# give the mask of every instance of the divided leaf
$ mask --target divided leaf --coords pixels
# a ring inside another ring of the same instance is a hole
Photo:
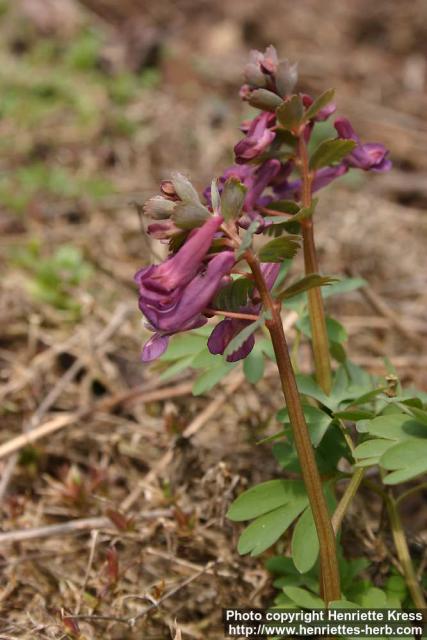
[[[295,235],[289,235],[276,238],[270,241],[261,248],[258,255],[261,262],[281,262],[286,259],[293,258],[299,249],[299,243],[300,237]]]
[[[332,421],[331,416],[327,413],[316,407],[307,404],[303,404],[303,410],[309,431],[311,442],[316,449],[319,445],[328,428]],[[285,424],[290,424],[288,409],[284,408],[277,413],[277,420]]]
[[[213,304],[215,308],[227,311],[238,311],[239,309],[247,304],[249,296],[254,287],[253,283],[249,278],[241,277],[222,287],[216,297]]]
[[[394,446],[390,448],[382,455],[380,460],[381,466],[387,470],[392,472],[385,477],[384,483],[390,485],[394,485],[411,479],[417,476],[427,472],[427,440],[419,442],[417,441],[408,441]]]
[[[227,513],[228,518],[236,522],[253,519],[288,503],[300,497],[305,495],[304,484],[298,480],[284,480],[278,479],[264,482],[253,487],[241,494],[231,505]]]
[[[318,274],[311,274],[296,282],[282,291],[279,291],[277,297],[282,300],[287,299],[316,287],[326,286],[336,281],[336,279],[328,276],[322,276]]]
[[[292,601],[294,603],[300,607],[310,609],[316,608],[316,609],[324,607],[324,602],[320,597],[313,594],[307,590],[299,587],[292,586],[283,587],[284,592]]]
[[[391,473],[384,478],[384,483],[392,485],[409,480],[427,471],[427,426],[407,414],[393,413],[380,416],[369,421],[363,421],[360,431],[375,437],[372,440],[367,440],[356,447],[353,455],[357,461],[357,466],[362,467],[378,464]]]
[[[363,287],[368,283],[362,278],[357,277],[355,278],[346,278],[338,280],[329,287],[322,292],[324,298],[330,297],[334,295],[344,294]]]
[[[194,382],[192,390],[193,395],[198,396],[210,390],[228,374],[235,367],[237,363],[230,363],[219,359],[220,364],[216,367],[212,367],[203,372]]]
[[[294,529],[292,539],[292,558],[296,568],[300,573],[304,573],[310,570],[316,562],[319,552],[319,542],[311,508],[307,507],[303,514],[300,517]]]
[[[330,139],[322,142],[315,150],[310,160],[310,169],[315,170],[328,166],[340,161],[351,152],[356,145],[355,141],[343,139]]]
[[[309,120],[314,118],[318,113],[322,109],[331,102],[333,98],[335,93],[335,89],[329,89],[324,92],[316,99],[314,101],[311,105],[306,111],[304,115],[304,120]]]
[[[261,516],[256,519],[244,530],[239,539],[238,546],[238,550],[240,554],[250,553],[252,557],[258,555],[274,544],[306,507],[308,503],[307,495],[303,495],[296,498],[291,502],[282,506]]]
[[[296,202],[292,200],[278,200],[266,206],[266,208],[276,211],[292,214],[296,214],[300,211],[300,206]],[[287,220],[290,218],[284,218]]]
[[[333,318],[328,316],[326,319],[326,325],[328,337],[331,342],[338,343],[342,343],[346,341],[348,337],[347,332],[343,325]],[[297,326],[302,333],[308,337],[311,338],[312,335],[311,330],[310,320],[307,314],[297,321]]]

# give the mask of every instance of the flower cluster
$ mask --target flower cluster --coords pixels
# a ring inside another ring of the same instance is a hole
[[[235,164],[227,168],[215,184],[213,194],[211,186],[204,191],[204,205],[190,182],[180,173],[161,183],[161,194],[150,199],[144,206],[144,212],[150,220],[147,230],[151,236],[168,243],[170,256],[161,264],[144,267],[134,276],[139,288],[139,306],[154,334],[143,348],[143,360],[150,361],[162,354],[167,347],[169,336],[201,326],[215,313],[215,299],[221,288],[229,284],[236,261],[234,250],[240,229],[248,229],[253,222],[257,222],[255,233],[263,233],[271,223],[271,217],[265,220],[274,205],[282,200],[300,202],[303,183],[299,170],[302,162],[299,143],[308,144],[316,123],[328,120],[337,108],[332,101],[333,91],[326,92],[316,100],[306,94],[292,93],[297,80],[297,68],[286,60],[279,60],[275,49],[271,45],[264,53],[253,51],[244,72],[246,81],[240,91],[241,97],[261,110],[257,116],[240,127],[245,137],[235,145]],[[315,192],[352,169],[380,172],[389,170],[391,165],[386,148],[380,143],[362,143],[347,118],[339,117],[334,122],[336,137],[329,141],[328,153],[310,169],[310,189]],[[253,290],[234,317],[226,317],[214,328],[207,345],[213,354],[223,353],[230,342],[250,321],[245,316],[252,318],[261,312],[261,302],[257,290]],[[231,198],[235,209],[231,221],[222,209],[222,196],[233,183],[240,185]],[[246,357],[253,347],[255,338],[251,334],[227,359],[233,361]],[[267,286],[272,287],[277,277],[279,265],[275,263],[264,263],[262,267]],[[330,149],[337,149],[336,155],[330,153]]]
[[[256,103],[258,107],[265,100],[264,109],[252,121],[243,123],[241,129],[245,136],[234,148],[236,165],[244,165],[251,164],[247,172],[241,172],[248,187],[247,202],[265,206],[266,196],[259,192],[259,182],[253,180],[252,176],[258,173],[271,178],[264,184],[264,188],[271,187],[272,197],[269,201],[292,198],[296,200],[300,199],[302,182],[300,178],[290,179],[295,167],[296,156],[288,158],[272,171],[272,159],[282,160],[283,154],[280,138],[281,129],[277,116],[277,108],[271,111],[271,99],[266,95],[270,91],[285,97],[285,103],[290,99],[286,97],[286,90],[292,89],[296,81],[296,66],[290,65],[287,60],[279,62],[275,48],[270,46],[263,54],[257,51],[252,52],[250,61],[245,70],[246,83],[239,92],[244,99],[251,101],[251,96],[257,96]],[[316,191],[324,187],[353,168],[369,171],[384,172],[392,168],[387,149],[381,143],[362,143],[348,120],[342,117],[336,119],[334,123],[338,139],[355,141],[355,148],[339,162],[321,168],[314,172],[312,179],[312,192]],[[315,124],[326,120],[336,111],[336,104],[329,102],[314,113],[313,117],[303,120],[303,137],[308,142]],[[308,112],[314,101],[308,94],[299,94],[302,106]],[[238,166],[230,167],[224,172],[223,177],[239,172]],[[256,217],[256,211],[252,210],[252,217]],[[288,82],[283,82],[286,75]]]
[[[149,328],[156,332],[143,347],[143,361],[150,361],[161,355],[167,348],[169,336],[175,333],[189,330],[204,325],[207,321],[204,311],[219,289],[222,281],[229,273],[235,261],[233,252],[225,251],[209,258],[208,253],[213,239],[223,220],[220,216],[213,216],[198,229],[190,233],[186,241],[177,253],[159,265],[151,265],[138,271],[134,278],[139,288],[139,307],[149,323]]]

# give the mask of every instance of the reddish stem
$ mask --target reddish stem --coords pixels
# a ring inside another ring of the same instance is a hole
[[[280,304],[273,300],[264,279],[258,259],[251,250],[245,252],[245,257],[251,269],[265,309],[270,312],[271,318],[265,322],[270,333],[280,376],[281,384],[287,407],[303,478],[319,539],[322,592],[326,604],[332,601],[340,599],[340,580],[337,559],[335,537],[322,488],[322,484],[302,407],[294,373],[289,354],[280,314]]]

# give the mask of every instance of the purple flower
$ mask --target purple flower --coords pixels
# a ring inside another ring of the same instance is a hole
[[[160,264],[145,267],[136,273],[135,280],[143,290],[147,289],[146,298],[157,300],[166,293],[174,290],[179,286],[187,284],[194,276],[198,270],[209,249],[214,236],[223,221],[221,216],[213,216],[203,226],[192,232],[183,246],[176,254]]]
[[[276,179],[283,171],[284,166],[276,159],[270,159],[258,166],[252,165],[234,165],[226,169],[218,181],[218,189],[221,194],[223,186],[227,179],[231,177],[237,178],[247,189],[243,207],[243,213],[239,220],[239,225],[243,228],[247,228],[253,220],[259,219],[260,224],[260,230],[262,230],[264,224],[263,217],[255,210],[260,206],[266,206],[271,200],[271,196],[262,196],[263,192],[269,185],[273,184]],[[204,193],[207,202],[211,205],[211,192],[209,186]]]
[[[346,157],[344,161],[349,167],[362,169],[366,171],[370,170],[378,172],[384,172],[391,169],[392,163],[387,157],[389,153],[385,146],[379,143],[368,143],[362,144],[348,119],[344,118],[338,118],[334,123],[335,128],[340,138],[355,140],[356,146],[350,154]]]
[[[348,172],[349,166],[344,162],[340,163],[340,164],[333,166],[321,168],[315,172],[312,182],[312,191],[313,193],[327,186],[334,180]],[[301,178],[296,180],[290,181],[285,180],[281,183],[276,184],[273,188],[275,195],[278,199],[292,199],[301,200],[302,182]]]
[[[220,253],[209,260],[207,267],[203,264],[213,239],[223,220],[219,215],[211,218],[201,227],[192,232],[182,247],[175,255],[159,265],[153,265],[143,268],[136,274],[135,279],[139,287],[139,307],[156,333],[145,345],[142,357],[144,361],[149,361],[161,355],[167,347],[169,336],[180,331],[186,331],[203,325],[207,321],[202,312],[214,297],[224,278],[230,271],[234,263],[234,254],[229,251]]]
[[[249,321],[227,318],[217,324],[210,336],[207,343],[209,351],[214,355],[223,354],[226,348],[233,338],[239,334],[243,329],[252,322]],[[248,356],[255,344],[255,338],[253,334],[247,338],[237,350],[227,357],[227,362],[235,362]],[[243,313],[253,313],[257,311],[259,307],[246,307],[239,310]]]
[[[217,324],[210,336],[208,340],[208,349],[213,354],[223,354],[231,340],[250,324],[253,321],[233,318],[226,318]],[[227,356],[227,361],[231,362],[235,362],[248,356],[255,344],[255,338],[252,333],[240,346],[237,350]],[[264,278],[269,289],[272,288],[280,270],[280,263],[265,263],[261,265]],[[255,288],[251,296],[251,303],[239,309],[239,313],[255,314],[259,313],[261,306],[259,298],[259,293]]]
[[[147,226],[147,232],[152,238],[160,240],[168,240],[174,235],[181,230],[176,226],[172,220],[165,220],[167,221],[157,222],[153,223]]]
[[[235,145],[234,150],[237,164],[243,164],[261,155],[269,146],[274,139],[276,134],[271,128],[275,125],[275,114],[267,112],[263,112],[251,121],[245,138]],[[246,130],[245,126],[243,130]]]

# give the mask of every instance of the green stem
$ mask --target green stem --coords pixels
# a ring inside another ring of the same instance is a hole
[[[335,534],[337,534],[341,526],[344,517],[350,503],[356,494],[359,487],[362,481],[365,469],[357,469],[354,473],[339,503],[336,508],[332,518],[332,524]]]
[[[253,273],[256,285],[261,297],[265,310],[270,312],[270,318],[266,322],[266,326],[269,330],[276,357],[282,387],[287,407],[303,478],[317,531],[320,547],[320,564],[322,580],[322,592],[326,605],[332,601],[341,599],[340,582],[337,558],[335,537],[322,488],[322,484],[304,415],[280,315],[280,307],[272,298],[263,276],[258,259],[252,251],[246,251],[245,257]]]
[[[390,490],[386,498],[386,504],[388,512],[392,533],[397,554],[410,594],[416,607],[422,609],[427,606],[422,589],[418,581],[410,555],[408,546],[404,530],[396,501],[391,490]]]
[[[332,385],[331,363],[323,300],[320,286],[308,290],[308,305],[312,337],[312,344],[316,378],[320,386],[326,394],[330,393]],[[302,229],[305,274],[308,275],[319,272],[318,262],[314,238],[313,219],[310,218],[302,221],[301,225]],[[310,207],[312,203],[312,195],[311,191],[312,175],[309,169],[309,162],[307,149],[303,134],[299,138],[299,155],[303,185],[302,194],[302,207]]]

